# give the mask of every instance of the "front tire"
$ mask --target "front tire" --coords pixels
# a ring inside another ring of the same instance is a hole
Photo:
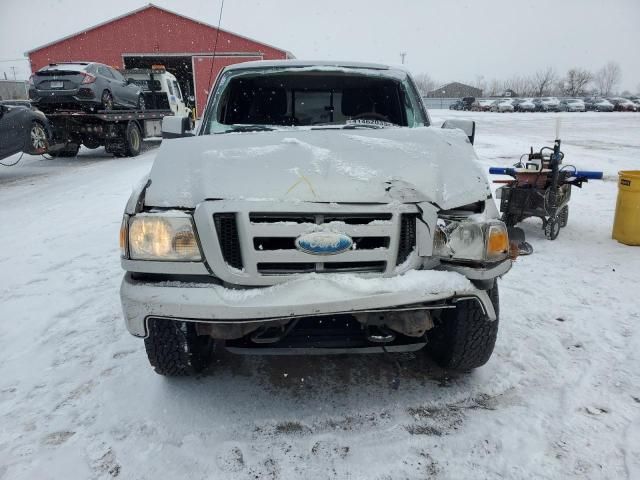
[[[499,322],[499,296],[497,280],[491,289],[487,291],[493,305],[497,317],[495,321],[490,321],[476,300],[464,300],[457,303],[456,308],[443,310],[439,319],[434,319],[435,327],[427,333],[428,342],[426,349],[439,366],[452,370],[467,371],[480,367],[488,361],[492,354],[497,337]]]
[[[155,319],[150,321],[148,337],[144,340],[146,352],[150,363],[156,373],[165,376],[188,376],[200,372],[210,364],[213,354],[213,341],[210,337],[197,335],[193,324],[186,322],[182,322],[164,319]]]

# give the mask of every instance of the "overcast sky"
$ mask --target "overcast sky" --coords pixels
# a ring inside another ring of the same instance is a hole
[[[622,70],[621,88],[636,91],[640,86],[640,0],[354,0],[226,0],[221,27],[290,51],[299,59],[340,59],[400,63],[400,52],[406,52],[406,65],[415,73],[427,72],[437,81],[472,81],[480,74],[487,80],[529,74],[551,65],[561,73],[574,66],[596,70],[610,60],[618,62]],[[20,79],[30,74],[28,63],[22,59],[24,52],[145,5],[142,0],[0,0],[0,79],[4,71],[13,78],[12,66]],[[155,4],[211,24],[217,24],[221,0],[154,0]]]

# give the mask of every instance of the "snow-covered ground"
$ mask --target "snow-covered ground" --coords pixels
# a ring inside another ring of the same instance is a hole
[[[523,225],[536,254],[520,259],[501,283],[501,329],[494,356],[486,366],[468,375],[453,375],[439,369],[422,354],[306,358],[244,357],[223,353],[204,377],[168,380],[153,373],[147,363],[142,341],[127,334],[121,317],[118,290],[121,277],[117,241],[122,210],[133,186],[152,164],[154,149],[135,159],[112,159],[101,151],[83,151],[78,159],[48,161],[32,157],[0,175],[0,479],[174,478],[307,479],[341,478],[362,479],[579,478],[640,479],[640,248],[621,245],[610,238],[616,194],[616,172],[621,169],[640,169],[640,114],[561,114],[565,162],[605,171],[606,181],[590,183],[573,194],[569,224],[555,242],[545,240],[538,220]],[[556,114],[501,114],[433,111],[434,119],[465,117],[477,120],[477,149],[483,165],[510,165],[531,146],[538,148],[553,141]]]

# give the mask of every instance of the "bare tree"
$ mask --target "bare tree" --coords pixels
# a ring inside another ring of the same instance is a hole
[[[594,76],[594,80],[599,92],[603,96],[607,96],[611,95],[616,86],[620,83],[621,77],[621,68],[616,62],[610,61],[606,65],[599,70]]]
[[[488,86],[488,93],[487,91],[488,96],[495,96],[501,93],[502,89],[501,82],[495,78],[490,81],[490,82]]]
[[[592,81],[593,75],[587,70],[579,68],[573,68],[568,71],[566,76],[561,83],[562,93],[568,96],[575,97],[584,95],[590,82]]]
[[[438,86],[436,82],[431,78],[429,74],[425,73],[422,73],[415,76],[414,79],[420,95],[425,96],[430,92],[434,90]]]
[[[551,67],[536,72],[531,79],[533,91],[533,95],[540,97],[545,96],[550,94],[553,88],[554,83],[557,81],[557,76],[555,70]]]
[[[532,79],[529,77],[519,75],[515,75],[509,79],[504,81],[502,86],[504,90],[510,89],[520,96],[531,96],[533,93],[533,86]]]
[[[483,91],[483,96],[486,92],[487,88],[487,83],[483,75],[476,75],[475,81],[473,83],[472,81],[472,86],[478,89]]]

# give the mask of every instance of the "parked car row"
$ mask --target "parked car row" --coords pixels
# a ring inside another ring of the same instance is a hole
[[[488,99],[474,99],[469,108],[458,108],[458,102],[464,106],[464,102],[460,100],[449,109],[458,110],[487,111],[503,113],[508,112],[579,112],[592,111],[601,112],[624,111],[640,112],[640,97],[625,98],[617,97],[606,98],[598,97],[574,98],[559,99],[555,97],[541,97],[537,98],[510,98]]]

